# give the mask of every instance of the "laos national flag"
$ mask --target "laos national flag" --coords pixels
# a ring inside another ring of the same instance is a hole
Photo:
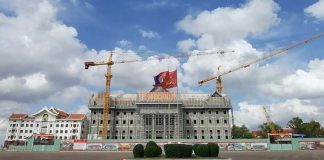
[[[170,88],[177,87],[177,70],[170,72],[169,71],[165,71],[160,73],[156,76],[154,76],[155,85],[153,86],[161,86],[163,88]]]

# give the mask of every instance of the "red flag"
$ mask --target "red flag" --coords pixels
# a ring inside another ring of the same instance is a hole
[[[154,87],[155,86],[161,86],[163,88],[170,88],[177,87],[177,70],[170,72],[168,71],[162,72],[158,74],[158,75],[154,77],[155,83]]]

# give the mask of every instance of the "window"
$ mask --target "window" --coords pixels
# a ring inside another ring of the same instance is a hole
[[[204,134],[204,130],[201,130],[201,133]]]
[[[50,128],[51,127],[54,125],[50,124]],[[32,128],[32,123],[31,126]]]
[[[109,114],[111,114],[111,111],[109,111]]]
[[[102,130],[100,130],[99,132],[100,136],[102,134]]]
[[[64,124],[61,124],[61,127],[64,127]]]
[[[104,112],[101,112],[101,116],[103,113]]]
[[[217,130],[217,133],[220,134],[220,130]]]
[[[60,136],[59,139],[62,139],[62,136]]]
[[[110,124],[110,120],[108,120],[108,124]]]
[[[117,117],[119,114],[119,112],[117,112]]]
[[[189,124],[189,120],[186,120],[187,124]]]
[[[21,124],[21,127],[24,127],[24,124]]]
[[[211,111],[208,111],[209,114],[211,114]]]
[[[116,130],[115,132],[117,135],[118,131],[118,130]]]
[[[39,127],[39,124],[37,124],[36,127]]]
[[[224,114],[226,114],[226,111],[223,111]]]
[[[94,120],[93,119],[92,124],[95,124],[96,122],[96,120]]]
[[[228,139],[228,136],[226,136],[226,139]]]
[[[125,130],[123,130],[122,133],[125,133]]]
[[[133,120],[130,120],[130,124],[133,124]]]
[[[22,139],[22,136],[19,136],[19,139]]]
[[[196,124],[196,120],[194,120],[194,124]]]
[[[115,136],[115,139],[117,139],[117,136]]]
[[[212,122],[212,120],[209,120],[210,125]]]
[[[26,124],[26,127],[29,127],[29,124]]]
[[[30,130],[29,133],[32,133],[32,130]]]
[[[210,136],[210,139],[213,139],[213,136]]]
[[[195,134],[197,131],[198,130],[194,130]]]
[[[94,111],[93,114],[96,115],[96,111]]]
[[[195,139],[197,139],[197,136],[195,136]]]
[[[66,124],[65,127],[68,127],[68,124]]]
[[[56,130],[56,133],[58,133],[58,130]]]
[[[190,133],[189,129],[188,131],[187,129],[187,134]]]
[[[126,112],[124,112],[124,115],[126,115]]]
[[[56,124],[56,127],[59,127],[59,124]]]
[[[203,114],[203,112],[199,112],[202,114]]]
[[[196,114],[196,112],[192,112],[195,114]]]
[[[60,133],[63,133],[63,130],[60,130]]]
[[[123,139],[125,139],[124,135],[122,138]]]
[[[50,133],[52,133],[52,130],[50,130]]]
[[[203,139],[206,137],[202,136],[202,140]]]
[[[225,130],[225,133],[228,133],[228,130]]]
[[[100,124],[103,124],[103,120],[100,120]]]
[[[186,112],[187,116],[189,113],[190,112]]]
[[[25,130],[25,133],[28,133],[28,130]]]
[[[132,139],[132,136],[130,136],[130,139]]]
[[[23,130],[20,130],[20,133],[23,133]],[[8,131],[11,132],[11,130]]]
[[[132,134],[132,130],[130,130],[130,134]]]
[[[218,111],[216,111],[216,114],[218,114]]]
[[[64,139],[67,139],[67,136],[64,136]]]
[[[217,120],[217,124],[219,124],[219,120]]]
[[[123,120],[123,124],[126,124],[126,120]]]
[[[227,120],[224,120],[224,123],[227,124]]]
[[[68,133],[67,129],[66,131],[65,129],[65,133]]]
[[[116,120],[116,124],[118,124],[118,120]]]
[[[218,139],[220,139],[220,136],[218,136]]]
[[[212,133],[212,130],[210,130],[210,133]]]
[[[133,112],[131,112],[131,115],[133,115]]]
[[[205,121],[201,120],[201,124],[204,124],[204,122]]]

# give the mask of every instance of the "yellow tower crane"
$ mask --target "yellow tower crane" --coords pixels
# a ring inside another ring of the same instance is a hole
[[[228,74],[232,72],[234,72],[243,68],[246,68],[253,64],[269,59],[277,55],[284,53],[284,52],[289,50],[303,45],[320,38],[323,36],[324,36],[324,32],[321,33],[316,35],[315,35],[299,42],[283,48],[278,49],[269,54],[265,55],[260,58],[255,59],[249,62],[238,66],[228,70],[221,73],[219,71],[219,66],[218,69],[218,74],[215,76],[209,77],[203,80],[200,80],[198,83],[200,86],[209,81],[216,79],[217,87],[217,91],[221,96],[223,87],[221,77]]]
[[[111,70],[111,66],[115,64],[122,63],[129,63],[146,61],[157,60],[155,59],[137,59],[133,60],[115,61],[117,62],[112,61],[112,57],[113,55],[111,51],[108,58],[108,61],[103,61],[95,62],[89,61],[91,62],[84,62],[85,68],[86,69],[87,69],[91,66],[95,66],[106,65],[107,67],[106,76],[105,74],[106,79],[105,92],[104,98],[103,115],[103,119],[102,136],[102,140],[108,139],[107,138],[107,133],[109,114],[109,107],[110,101],[109,103],[110,95],[110,88],[112,75]],[[156,58],[159,60],[175,58],[177,59],[195,56],[199,56],[217,54],[222,54],[230,52],[235,52],[232,50],[228,51],[220,50],[221,51],[211,52],[199,52],[187,54],[180,54],[173,56],[160,56]]]
[[[267,123],[271,131],[271,133],[276,133],[277,132],[274,124],[270,117],[269,112],[268,114],[267,110],[265,106],[262,106],[263,110],[264,113],[267,121]]]

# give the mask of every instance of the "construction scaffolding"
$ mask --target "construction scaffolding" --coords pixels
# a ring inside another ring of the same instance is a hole
[[[194,138],[200,137],[204,138],[204,135],[208,135],[208,137],[215,137],[230,138],[230,132],[229,117],[229,110],[231,110],[231,103],[229,98],[224,96],[213,96],[205,94],[178,94],[171,92],[143,92],[136,94],[127,94],[110,97],[110,104],[111,112],[109,116],[107,135],[114,139],[178,139],[191,137]],[[98,95],[93,97],[93,101],[88,105],[92,113],[91,118],[92,122],[90,129],[90,134],[97,134],[98,139],[102,132],[101,124],[93,123],[102,121],[102,116],[94,115],[93,113],[100,112],[102,108],[104,93],[98,93]],[[225,124],[217,124],[220,120],[225,122]],[[198,129],[201,133],[196,133]],[[207,130],[211,132],[203,133]],[[195,113],[201,113],[197,116]],[[214,118],[218,116],[220,117],[218,119]],[[221,116],[218,112],[223,113]],[[200,124],[205,121],[205,124]]]

